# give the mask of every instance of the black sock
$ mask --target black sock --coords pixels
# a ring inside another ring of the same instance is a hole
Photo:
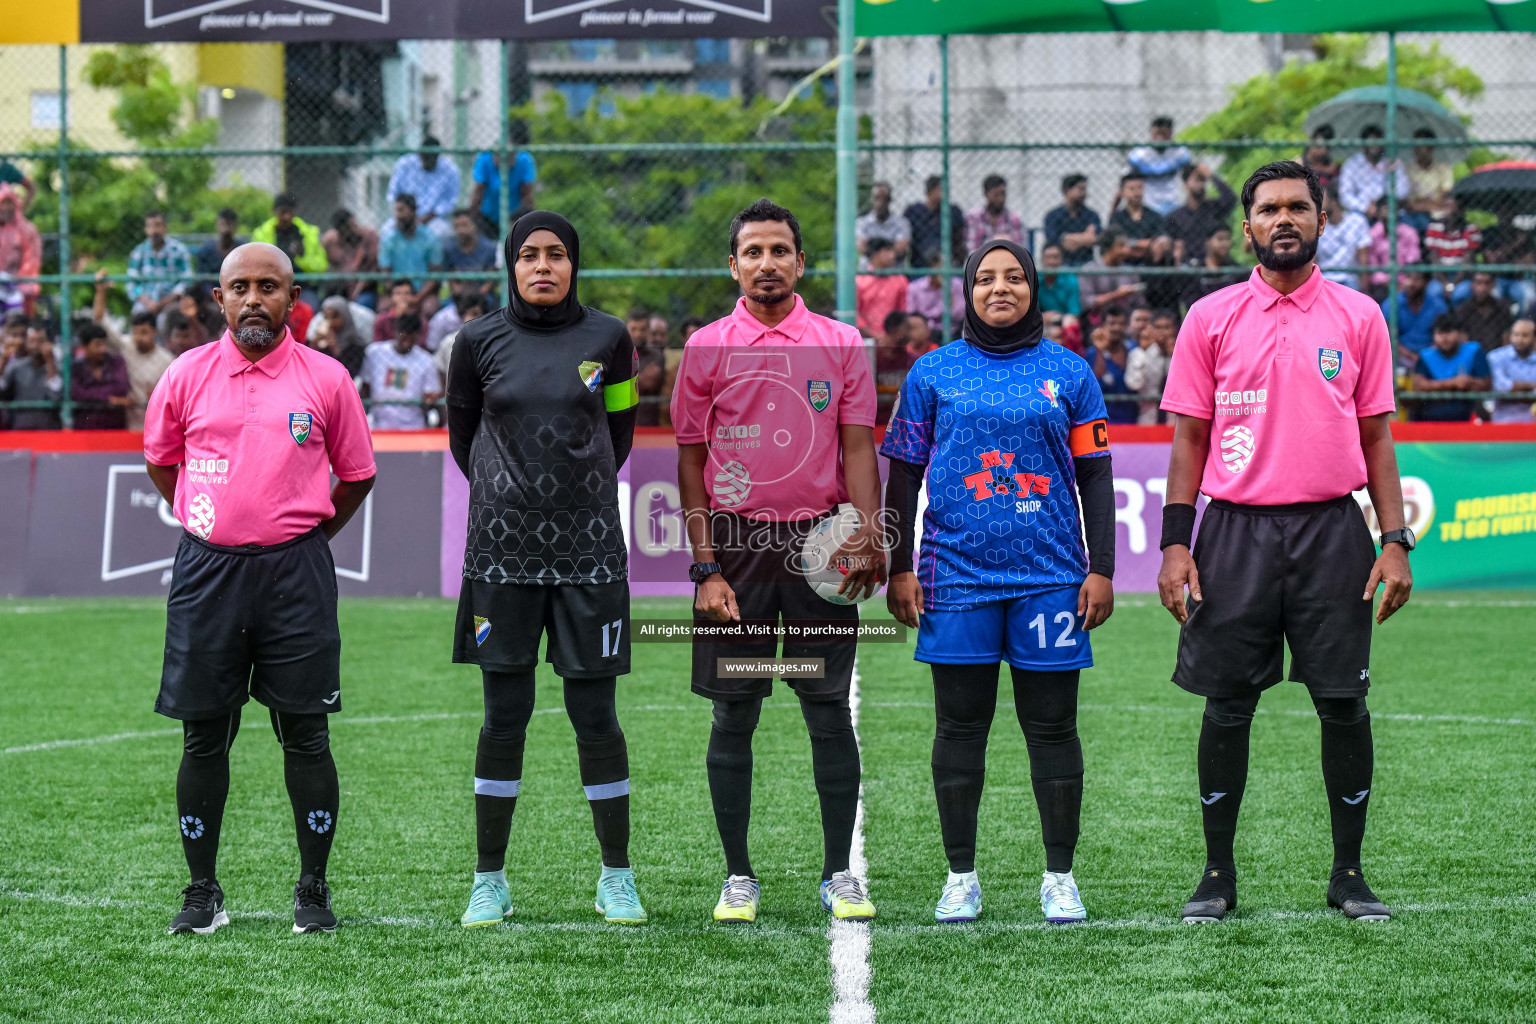
[[[1237,822],[1248,773],[1249,747],[1252,717],[1258,701],[1254,698],[1208,698],[1198,746],[1198,771],[1203,824],[1207,851],[1206,871],[1217,870],[1236,875],[1234,846]]]
[[[849,870],[852,840],[856,820],[861,773],[860,756],[847,701],[818,702],[801,699],[801,709],[810,734],[814,778],[819,799],[824,839],[823,881],[829,879],[836,873]]]
[[[184,751],[177,777],[176,792],[179,824],[184,852],[192,881],[216,880],[216,865],[221,825],[229,787],[229,751],[239,726],[239,710],[219,719],[184,722]]]
[[[753,770],[752,737],[761,710],[761,699],[744,701],[713,701],[714,718],[706,759],[707,775],[714,812],[727,863],[728,874],[755,877],[748,853],[748,828],[750,820]]]
[[[503,871],[522,773],[527,726],[533,711],[535,696],[535,676],[533,668],[515,672],[482,671],[485,719],[478,739],[474,775],[477,872]]]
[[[1349,869],[1361,871],[1361,852],[1372,780],[1374,755],[1370,720],[1363,698],[1323,699],[1315,701],[1321,720],[1321,751],[1323,775],[1329,803],[1334,851],[1333,874]]]
[[[581,779],[591,810],[604,866],[612,868],[629,868],[628,847],[630,835],[630,782],[626,740],[616,717],[616,678],[564,679],[564,700],[568,716],[575,731]]]
[[[474,772],[477,872],[493,872],[503,869],[521,778],[526,735],[519,734],[509,739],[495,738],[482,729],[478,738]]]
[[[594,741],[577,741],[582,781],[591,809],[595,834],[599,844],[603,866],[613,868],[629,868],[628,848],[630,833],[630,786],[626,742],[622,732],[615,737]]]
[[[1084,766],[1081,744],[1076,727],[1076,717],[1079,670],[1037,671],[1011,668],[1018,719],[1025,736],[1031,767],[1032,787],[1040,817],[1047,872],[1062,873],[1071,872],[1080,829]]]
[[[935,692],[936,728],[931,763],[941,834],[950,871],[961,874],[974,871],[979,806],[984,786],[986,753],[989,729],[996,710],[998,665],[931,665]]]
[[[324,879],[329,855],[335,833],[339,808],[339,786],[335,764],[329,747],[327,715],[319,714],[295,715],[272,711],[271,720],[284,752],[284,777],[294,815],[301,864],[300,878]]]

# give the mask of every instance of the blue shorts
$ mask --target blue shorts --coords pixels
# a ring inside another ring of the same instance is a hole
[[[921,616],[915,657],[916,661],[933,664],[987,664],[1006,660],[1013,668],[1050,671],[1084,668],[1093,665],[1090,641],[1077,614],[1078,586],[1050,590],[1012,599],[993,602],[964,611],[944,610],[927,611]]]

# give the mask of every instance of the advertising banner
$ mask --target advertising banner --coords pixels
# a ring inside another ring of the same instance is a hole
[[[1536,586],[1536,444],[1413,443],[1397,445],[1397,456],[1404,486],[1406,518],[1418,537],[1418,546],[1411,559],[1416,588],[1525,588]]]
[[[459,0],[143,0],[80,0],[79,36],[82,42],[251,42],[366,41],[453,38],[471,39],[694,38],[829,37],[835,35],[835,3],[830,0]]]
[[[0,575],[0,593],[42,596],[161,596],[167,592],[174,555],[183,530],[149,480],[142,457],[133,452],[37,453],[33,467],[29,515],[14,521],[27,523],[25,549],[14,559],[7,553]],[[378,484],[354,519],[332,543],[340,592],[344,596],[427,596],[437,593],[441,454],[436,452],[379,453]],[[11,476],[10,453],[0,453],[0,494],[11,493],[5,485]]]

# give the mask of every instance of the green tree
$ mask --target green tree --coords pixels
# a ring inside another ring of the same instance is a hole
[[[639,269],[724,271],[728,254],[728,224],[739,210],[764,195],[794,212],[801,225],[809,264],[831,265],[836,183],[832,151],[767,150],[715,152],[688,148],[701,143],[760,143],[759,127],[770,142],[824,142],[835,135],[835,111],[819,92],[791,103],[776,117],[768,118],[775,105],[763,98],[746,105],[737,100],[659,91],[631,99],[604,92],[584,110],[571,111],[559,92],[513,111],[528,123],[533,141],[543,144],[625,144],[667,142],[679,147],[668,152],[552,153],[539,155],[539,205],[568,217],[582,236],[582,301],[621,315],[635,303],[671,316],[717,317],[727,313],[740,291],[728,276],[642,277],[598,276],[597,270]],[[800,290],[809,305],[822,310],[832,306],[831,278],[806,278]]]
[[[210,188],[215,166],[210,158],[194,155],[173,155],[120,158],[71,153],[68,168],[71,249],[82,261],[120,270],[126,265],[128,251],[143,238],[140,214],[156,207],[165,210],[170,231],[212,232],[218,210],[228,205],[239,212],[244,223],[255,223],[269,214],[270,196],[251,187]],[[95,89],[116,90],[117,100],[111,110],[112,121],[133,147],[148,150],[206,148],[218,141],[218,120],[195,118],[195,84],[174,82],[166,64],[147,46],[121,46],[93,52],[86,65],[83,78]],[[39,148],[40,192],[30,214],[42,231],[59,230],[59,166],[56,149]],[[76,301],[88,301],[89,287],[76,291]]]
[[[1303,125],[1308,111],[1342,91],[1362,86],[1386,84],[1386,62],[1368,63],[1369,36],[1354,34],[1319,35],[1313,44],[1317,59],[1306,61],[1291,59],[1279,72],[1260,74],[1234,87],[1227,105],[1179,134],[1181,140],[1193,146],[1203,141],[1253,139],[1255,144],[1226,150],[1220,173],[1236,188],[1256,168],[1274,160],[1300,158],[1295,148],[1266,144],[1266,140],[1296,140],[1304,137]],[[1422,92],[1446,104],[1453,98],[1472,100],[1484,93],[1484,83],[1473,70],[1458,64],[1435,43],[1427,47],[1411,44],[1398,45],[1398,81],[1401,86]],[[1490,155],[1486,150],[1474,150],[1468,163],[1481,163]],[[1460,165],[1457,176],[1466,172],[1466,165]]]

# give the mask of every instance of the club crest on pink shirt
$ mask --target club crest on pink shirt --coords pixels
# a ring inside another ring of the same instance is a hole
[[[830,381],[824,380],[807,380],[807,392],[809,401],[813,409],[819,413],[826,409],[830,401]]]
[[[1330,381],[1336,378],[1340,371],[1342,363],[1342,352],[1336,349],[1320,348],[1318,357],[1320,370],[1324,379]]]
[[[288,417],[290,433],[296,444],[303,445],[311,434],[312,418],[311,413],[291,412]]]

